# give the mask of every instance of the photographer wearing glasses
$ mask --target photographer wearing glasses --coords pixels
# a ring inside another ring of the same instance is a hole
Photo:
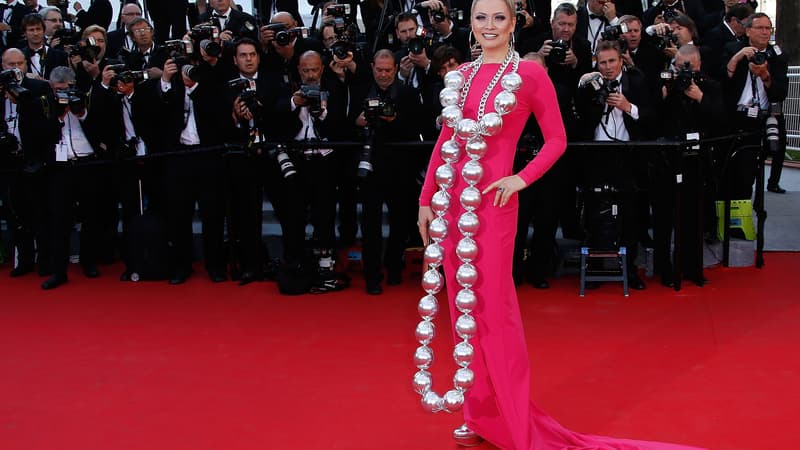
[[[727,62],[723,87],[726,95],[726,107],[731,117],[732,131],[745,131],[764,130],[769,117],[776,117],[781,138],[777,148],[772,151],[773,162],[767,187],[771,192],[784,193],[779,183],[785,150],[785,121],[779,107],[788,94],[788,65],[786,56],[778,45],[771,44],[772,24],[768,16],[762,13],[756,13],[745,19],[745,34],[748,40],[729,44],[723,57]],[[742,150],[737,153],[730,162],[727,177],[729,181],[725,186],[730,199],[748,199],[752,197],[752,188],[755,177],[756,161],[758,156],[756,151]],[[759,144],[760,136],[745,141],[744,144]]]

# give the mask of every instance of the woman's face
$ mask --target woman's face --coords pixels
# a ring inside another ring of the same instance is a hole
[[[496,49],[507,49],[510,41],[510,37],[514,30],[516,18],[514,13],[509,10],[507,3],[503,0],[479,0],[475,5],[472,12],[471,25],[473,33],[476,39],[481,46],[484,52]]]

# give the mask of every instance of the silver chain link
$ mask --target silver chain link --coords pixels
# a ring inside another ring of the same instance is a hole
[[[486,103],[490,95],[510,64],[513,62],[512,72],[517,72],[519,61],[519,56],[517,52],[510,49],[503,62],[483,94],[480,103],[476,121],[480,122],[484,115]],[[472,69],[463,87],[462,88],[458,106],[463,111],[465,101],[473,80],[483,62],[483,55],[480,55],[478,59],[462,69],[465,70]]]

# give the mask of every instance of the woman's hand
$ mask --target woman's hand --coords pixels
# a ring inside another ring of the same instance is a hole
[[[426,247],[429,243],[428,227],[430,223],[434,220],[434,214],[429,206],[420,206],[418,214],[418,221],[417,223],[419,231],[423,243]]]
[[[516,174],[511,176],[505,177],[498,180],[489,185],[482,193],[484,195],[490,192],[491,190],[496,189],[496,193],[494,199],[493,206],[504,206],[508,201],[512,195],[526,187],[524,180]]]

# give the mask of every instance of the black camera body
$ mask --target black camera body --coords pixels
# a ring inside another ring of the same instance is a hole
[[[82,60],[93,62],[97,60],[101,51],[100,47],[97,44],[96,39],[92,36],[80,40],[73,45],[69,56],[80,56]]]
[[[557,40],[553,40],[550,44],[552,48],[550,52],[547,56],[546,61],[548,65],[557,64],[564,64],[567,54],[567,52],[570,48],[570,41],[559,39]]]
[[[286,46],[290,44],[294,38],[304,38],[308,37],[308,28],[302,27],[287,29],[286,25],[282,23],[267,24],[265,28],[275,32],[274,40],[277,45]]]
[[[616,93],[620,84],[618,80],[608,80],[599,75],[596,75],[581,85],[580,88],[588,90],[591,93],[593,102],[598,105],[606,105],[609,94]]]
[[[178,39],[174,40],[168,40],[163,43],[164,47],[167,53],[178,66],[180,68],[188,64],[191,64],[193,55],[194,57],[194,43],[190,40],[185,40]]]
[[[27,94],[29,91],[21,85],[25,77],[25,76],[21,70],[16,68],[7,69],[0,72],[0,92],[7,92],[14,98],[18,98]]]
[[[390,101],[386,101],[376,97],[374,98],[368,98],[364,100],[364,114],[366,121],[372,125],[376,124],[379,117],[385,117],[390,118],[396,116],[396,107],[394,103]]]
[[[606,26],[601,33],[601,40],[608,41],[612,41],[619,40],[623,34],[628,32],[628,28],[627,24],[622,24]]]
[[[124,83],[131,83],[138,84],[145,81],[149,79],[149,73],[145,70],[126,70],[117,73],[112,79],[111,82],[111,87],[116,87],[117,84],[121,82]]]
[[[218,39],[220,32],[216,26],[211,23],[203,23],[195,26],[191,28],[189,32],[189,36],[193,41],[198,42],[207,39]]]
[[[59,38],[59,43],[57,47],[61,49],[68,46],[73,46],[78,43],[81,39],[81,33],[76,30],[70,22],[64,22],[64,27],[55,30],[51,39]]]
[[[424,51],[432,47],[434,41],[433,36],[429,36],[427,30],[421,26],[417,28],[415,37],[409,40],[407,46],[410,53],[417,55],[421,54]]]
[[[748,61],[756,65],[762,65],[766,63],[768,59],[772,56],[772,51],[769,46],[766,50],[762,51],[756,51],[751,58],[750,57]]]
[[[248,109],[252,113],[254,117],[260,116],[262,111],[262,104],[258,99],[256,89],[252,80],[242,78],[239,78],[228,81],[228,87],[236,93],[238,98]]]
[[[662,72],[661,76],[662,80],[670,93],[676,92],[681,93],[687,90],[691,86],[692,82],[699,83],[703,78],[700,72],[693,71],[689,62],[687,61],[679,68],[677,72],[667,71]]]
[[[673,45],[677,45],[678,41],[678,36],[673,33],[669,33],[664,35],[658,35],[654,37],[654,43],[658,50],[662,51],[668,47]]]
[[[327,100],[328,93],[320,89],[320,86],[302,84],[299,89],[300,93],[308,102],[307,106],[310,114],[315,117],[319,117],[322,113],[322,102]]]
[[[85,112],[87,103],[87,94],[72,86],[65,89],[57,89],[54,95],[55,103],[54,108],[61,113],[62,113],[68,109],[77,116],[81,115]]]

